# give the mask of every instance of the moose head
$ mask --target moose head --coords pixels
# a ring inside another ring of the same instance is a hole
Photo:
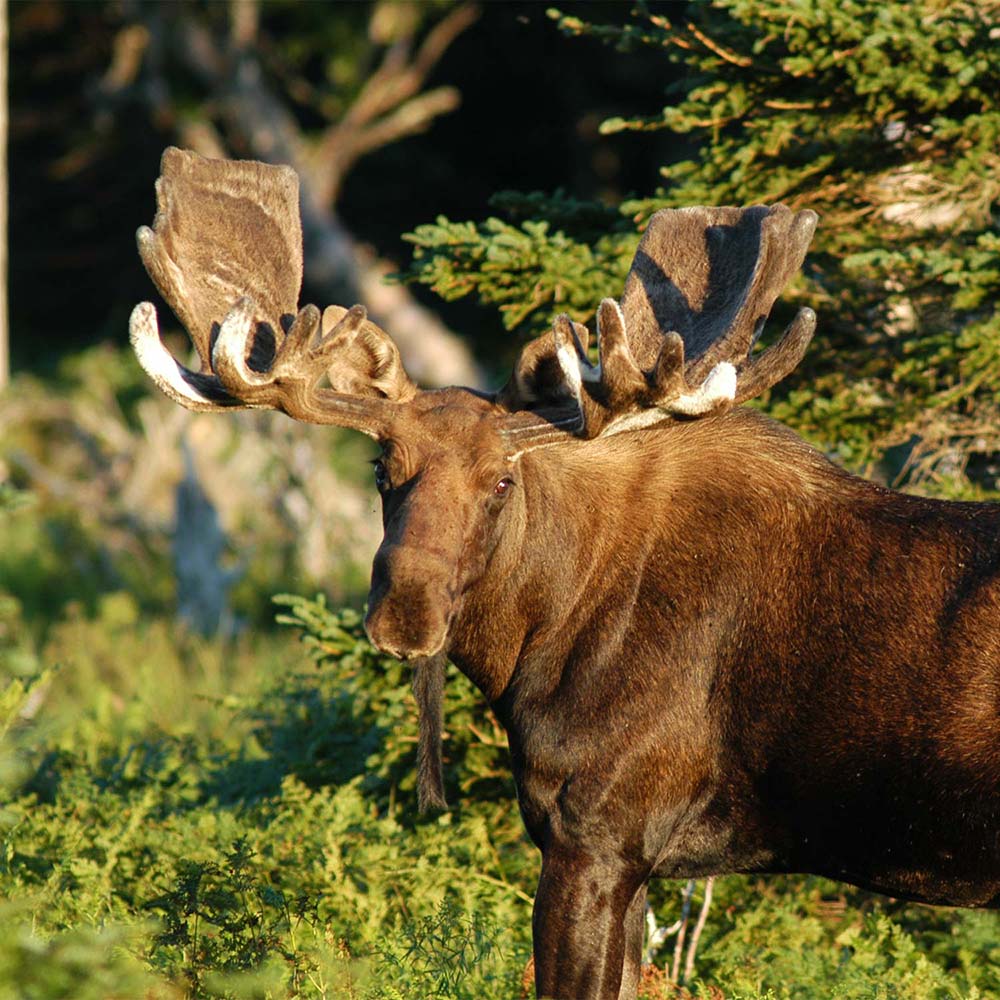
[[[589,361],[587,327],[559,315],[551,330],[525,347],[506,386],[493,395],[466,388],[422,390],[408,377],[392,339],[368,318],[363,307],[297,305],[303,270],[297,175],[292,169],[252,162],[211,160],[172,148],[163,157],[154,226],[138,230],[139,253],[156,286],[187,329],[201,360],[196,372],[173,360],[160,341],[154,306],[141,302],[130,321],[131,340],[142,366],[166,394],[189,409],[272,408],[304,422],[353,428],[377,440],[383,451],[375,463],[375,482],[383,502],[384,539],[375,556],[366,628],[375,646],[402,659],[430,657],[448,650],[450,630],[467,594],[511,535],[525,532],[524,456],[536,451],[607,437],[669,421],[711,418],[771,387],[800,361],[816,324],[813,312],[804,308],[777,343],[757,355],[751,353],[775,298],[800,266],[816,224],[816,214],[773,207],[683,209],[656,213],[639,247],[620,302],[605,298],[597,313],[597,360]]]

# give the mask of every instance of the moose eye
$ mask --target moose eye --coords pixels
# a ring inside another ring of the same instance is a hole
[[[508,477],[504,477],[497,482],[494,488],[494,495],[501,497],[507,496],[514,482]]]
[[[385,465],[382,460],[378,459],[373,462],[374,474],[374,478],[376,487],[379,491],[383,491],[388,486],[388,473]]]

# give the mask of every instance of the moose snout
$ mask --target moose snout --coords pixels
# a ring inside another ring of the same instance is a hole
[[[445,642],[453,604],[449,591],[450,568],[443,566],[440,560],[414,548],[401,549],[395,546],[378,552],[375,557],[365,627],[371,642],[380,650],[402,660],[430,656],[440,651]]]

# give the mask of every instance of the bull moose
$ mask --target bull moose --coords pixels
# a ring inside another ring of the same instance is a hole
[[[160,343],[154,306],[138,304],[129,325],[141,365],[166,394],[190,409],[274,408],[302,421],[354,428],[381,444],[374,480],[382,499],[384,538],[375,556],[365,628],[378,649],[414,663],[421,709],[420,784],[423,803],[441,803],[440,700],[446,655],[477,685],[506,729],[523,822],[543,858],[532,923],[538,996],[633,998],[639,973],[647,881],[738,872],[811,872],[905,899],[962,906],[1000,907],[1000,507],[906,496],[845,473],[787,429],[740,404],[769,389],[800,362],[816,325],[814,312],[804,308],[772,347],[754,348],[775,298],[803,263],[818,217],[780,205],[666,210],[651,217],[619,300],[605,299],[597,309],[598,358],[592,363],[587,328],[564,316],[522,352],[506,385],[494,395],[463,387],[422,391],[408,378],[395,345],[360,308],[297,306],[303,264],[297,177],[289,167],[212,160],[171,148],[164,153],[154,226],[138,230],[138,248],[149,274],[190,335],[202,363],[197,373],[179,365]]]

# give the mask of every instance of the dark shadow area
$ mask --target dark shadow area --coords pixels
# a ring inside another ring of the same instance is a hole
[[[11,9],[10,272],[13,367],[50,372],[64,353],[104,340],[124,346],[132,305],[152,298],[165,322],[169,314],[154,296],[135,249],[135,228],[151,221],[154,209],[153,186],[163,148],[179,142],[172,113],[151,114],[149,96],[133,87],[110,97],[109,81],[124,44],[128,4],[32,1]],[[649,190],[661,165],[678,159],[687,148],[673,136],[602,136],[599,124],[610,115],[656,111],[677,72],[654,52],[638,49],[624,57],[592,38],[563,38],[541,3],[484,3],[477,21],[451,45],[428,78],[426,88],[453,86],[461,95],[460,109],[435,120],[429,130],[375,150],[348,173],[335,209],[350,233],[388,258],[405,265],[411,254],[402,234],[442,213],[454,219],[482,219],[491,214],[490,199],[497,191],[563,190],[576,198],[594,198],[613,204],[635,190]],[[444,303],[426,289],[414,289],[450,326],[468,336],[488,367],[510,338],[494,313],[467,302]],[[313,13],[264,5],[261,24],[272,46],[289,45]],[[627,4],[570,2],[560,8],[596,22],[620,23],[629,16]],[[370,4],[330,7],[327,19],[342,19],[341,32],[359,31]],[[191,7],[210,23],[225,22],[226,7]],[[306,69],[305,83],[323,89],[325,71],[322,64]],[[295,109],[306,129],[322,124],[304,105]],[[195,109],[204,96],[193,83],[183,97]],[[265,66],[282,65],[277,52],[264,53]],[[325,299],[323,289],[305,289],[306,296]]]

